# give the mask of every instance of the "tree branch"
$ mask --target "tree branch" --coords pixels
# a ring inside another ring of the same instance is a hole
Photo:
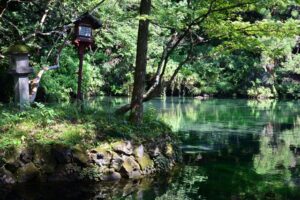
[[[11,1],[12,0],[8,0],[5,4],[4,8],[0,11],[0,17],[1,19],[4,13],[8,7],[8,5]]]
[[[43,25],[45,22],[51,8],[50,6],[52,2],[55,2],[52,0],[48,0],[45,11],[39,23],[39,25],[37,29],[38,31],[38,29],[42,29]]]
[[[206,13],[196,18],[191,22],[188,25],[186,29],[182,30],[182,34],[181,35],[175,43],[169,49],[166,47],[163,52],[161,57],[155,77],[155,81],[153,84],[144,95],[144,99],[143,100],[144,102],[149,100],[154,96],[153,93],[157,90],[160,85],[167,66],[168,60],[173,51],[174,51],[183,39],[187,36],[191,29],[194,25],[201,24],[211,13],[216,12],[222,11],[239,7],[243,6],[257,3],[259,1],[248,2],[244,3],[240,3],[230,6],[214,9],[214,6],[217,1],[218,0],[212,0]],[[175,78],[184,64],[189,61],[189,56],[182,62],[181,62],[174,72],[171,78],[167,83],[171,83]],[[129,110],[133,108],[129,105],[124,105],[115,112],[120,113],[125,113],[129,111]],[[172,41],[172,37],[167,44],[167,45]],[[156,23],[151,22],[154,24]],[[158,25],[157,22],[156,25]]]
[[[34,79],[30,81],[31,91],[30,98],[30,102],[34,102],[34,101],[36,97],[37,93],[40,83],[42,77],[44,73],[45,72],[49,70],[54,70],[59,68],[60,67],[59,62],[60,56],[62,52],[62,50],[65,46],[68,40],[68,39],[72,33],[72,30],[64,40],[62,45],[60,47],[58,51],[58,53],[55,61],[55,65],[46,67],[43,67],[38,73],[35,79]]]
[[[54,31],[45,32],[37,31],[28,35],[27,36],[22,38],[23,41],[26,41],[32,38],[38,36],[36,35],[45,36],[50,36],[54,34],[64,35],[65,33],[64,31],[52,30]]]
[[[93,7],[95,8],[93,8],[89,11],[90,13],[91,14],[95,12],[98,7],[100,7],[101,4],[105,2],[105,0],[100,1],[98,4],[97,4]]]

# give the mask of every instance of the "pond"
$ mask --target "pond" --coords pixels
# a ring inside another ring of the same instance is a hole
[[[182,140],[181,147],[184,153],[184,162],[169,174],[146,178],[138,181],[125,181],[101,184],[74,183],[38,184],[28,184],[12,188],[4,188],[0,189],[3,193],[0,199],[108,199],[139,199],[143,200],[152,199],[170,199],[174,200],[191,199],[216,199],[220,200],[255,199],[300,199],[300,109],[298,101],[284,101],[266,100],[262,101],[246,100],[229,100],[215,99],[203,101],[190,98],[169,98],[165,99],[155,99],[145,105],[148,110],[157,110],[160,117],[176,131]],[[113,107],[123,103],[124,99],[113,99],[113,101],[99,100],[101,102],[108,102]]]

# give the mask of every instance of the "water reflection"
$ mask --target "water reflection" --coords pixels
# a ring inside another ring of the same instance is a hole
[[[231,100],[216,100],[202,101],[190,99],[176,99],[165,102],[153,101],[150,105],[157,108],[164,108],[161,112],[161,117],[176,131],[180,131],[183,142],[182,148],[185,153],[185,164],[196,166],[203,171],[202,175],[208,179],[199,185],[193,186],[199,190],[197,194],[206,199],[300,199],[300,167],[300,121],[299,123],[300,110],[296,101],[284,102],[272,100],[261,101]],[[186,191],[185,195],[189,195],[196,200],[198,197]]]

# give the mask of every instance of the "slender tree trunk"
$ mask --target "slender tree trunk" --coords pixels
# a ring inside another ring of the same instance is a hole
[[[139,22],[137,45],[136,62],[134,78],[134,85],[131,102],[131,108],[132,108],[130,117],[131,121],[138,124],[142,122],[143,116],[143,96],[145,88],[146,77],[147,55],[148,43],[149,23],[149,19],[140,19]],[[140,7],[140,15],[149,15],[151,10],[151,0],[141,0]]]

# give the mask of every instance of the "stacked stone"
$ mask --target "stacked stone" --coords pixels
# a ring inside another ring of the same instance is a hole
[[[24,149],[15,150],[9,153],[2,154],[4,159],[0,162],[0,184],[12,184],[31,181],[70,181],[79,180],[102,181],[114,181],[122,178],[133,179],[139,179],[148,175],[170,170],[174,165],[177,158],[176,151],[171,143],[165,141],[158,143],[155,141],[149,142],[145,145],[139,144],[134,146],[131,141],[120,141],[112,143],[106,143],[101,145],[96,148],[90,150],[86,150],[79,145],[70,148],[61,144],[55,144],[48,147],[37,146]]]

